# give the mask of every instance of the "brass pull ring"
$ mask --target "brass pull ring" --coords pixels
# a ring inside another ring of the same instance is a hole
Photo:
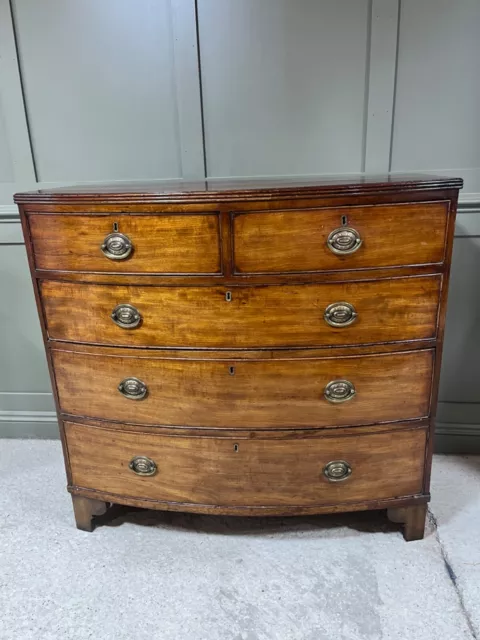
[[[339,227],[330,233],[327,240],[327,245],[330,250],[333,253],[337,255],[346,255],[354,253],[359,249],[363,242],[358,231],[350,227]]]
[[[129,462],[129,468],[136,474],[142,476],[152,476],[156,474],[157,470],[157,466],[155,462],[151,459],[146,456],[136,456]]]
[[[330,326],[337,327],[345,327],[351,325],[357,319],[358,315],[353,305],[347,302],[337,302],[329,305],[324,312],[324,319]]]
[[[119,304],[112,310],[111,317],[114,323],[118,326],[125,329],[132,329],[138,327],[142,321],[142,317],[138,310],[133,306],[129,304]]]
[[[123,260],[129,257],[133,249],[132,243],[129,237],[119,232],[115,232],[106,236],[101,246],[102,253],[110,260]]]
[[[126,398],[133,400],[140,400],[145,398],[147,394],[148,390],[146,385],[142,381],[134,377],[124,378],[118,387],[119,392]]]
[[[346,461],[340,460],[334,460],[326,464],[323,470],[324,476],[331,482],[338,482],[346,480],[350,476],[352,472],[352,468]]]
[[[351,400],[356,394],[356,390],[354,385],[349,380],[332,380],[327,384],[324,390],[324,396],[327,401],[334,404],[342,403]]]

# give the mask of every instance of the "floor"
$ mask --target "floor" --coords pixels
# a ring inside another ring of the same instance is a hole
[[[434,462],[431,510],[427,535],[424,541],[405,543],[396,525],[387,522],[383,512],[288,519],[241,519],[161,513],[120,509],[117,518],[90,534],[74,529],[70,499],[66,492],[59,442],[0,440],[0,640],[85,640],[134,640],[375,640],[379,639],[452,640],[480,638],[480,457],[436,456]]]

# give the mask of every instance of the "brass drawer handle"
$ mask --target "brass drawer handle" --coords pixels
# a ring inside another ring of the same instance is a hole
[[[146,385],[140,380],[134,377],[130,377],[125,379],[119,384],[118,389],[119,391],[125,398],[133,400],[140,400],[145,398],[147,394],[148,390]]]
[[[359,249],[363,242],[358,231],[350,227],[341,227],[332,231],[329,235],[327,241],[327,245],[330,250],[333,253],[337,255],[345,255],[354,253]]]
[[[142,321],[142,317],[138,310],[133,306],[129,304],[118,304],[111,313],[111,317],[115,324],[120,327],[126,329],[132,329],[138,327]]]
[[[146,456],[136,456],[129,462],[129,468],[136,474],[142,476],[152,476],[156,474],[157,470],[157,466],[155,462],[151,459]]]
[[[338,482],[346,480],[350,476],[352,472],[352,468],[346,461],[340,460],[334,460],[326,464],[323,470],[324,476],[331,482]]]
[[[119,232],[115,232],[106,236],[101,246],[101,250],[106,257],[111,260],[123,260],[129,257],[133,249],[132,243],[129,237]]]
[[[357,318],[357,313],[353,305],[347,302],[338,302],[329,305],[324,312],[324,319],[330,326],[337,327],[345,327],[351,325]]]
[[[327,384],[324,390],[324,396],[326,400],[334,404],[341,403],[351,400],[355,396],[356,392],[355,386],[349,380],[332,380]]]

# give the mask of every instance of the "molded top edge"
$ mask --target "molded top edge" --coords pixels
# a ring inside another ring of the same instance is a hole
[[[462,189],[463,179],[421,174],[397,174],[375,175],[350,175],[328,176],[321,178],[300,178],[216,179],[194,182],[184,180],[137,182],[91,183],[51,189],[43,189],[15,194],[14,201],[19,204],[26,203],[61,203],[90,202],[115,203],[121,201],[148,203],[208,202],[268,199],[367,194],[389,192],[446,189]]]

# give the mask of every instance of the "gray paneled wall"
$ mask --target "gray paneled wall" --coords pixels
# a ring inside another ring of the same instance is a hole
[[[476,279],[480,269],[480,89],[478,78],[480,7],[478,0],[245,0],[42,0],[0,0],[0,293],[3,302],[0,313],[0,435],[53,435],[56,431],[48,377],[21,235],[11,197],[16,190],[69,183],[113,180],[221,177],[401,171],[443,172],[464,177],[466,183],[457,227],[439,412],[441,445],[463,451],[480,443],[480,388],[478,384],[480,301]]]
[[[393,171],[418,170],[445,171],[465,178],[465,192],[480,193],[480,5],[479,0],[463,0],[456,2],[449,0],[402,0],[401,6],[398,51],[398,62],[391,167]]]
[[[368,0],[272,0],[199,0],[199,36],[201,55],[207,170],[213,176],[291,175],[296,174],[354,173],[363,171],[365,88],[370,4]]]
[[[10,183],[14,183],[14,178],[13,169],[9,147],[5,123],[5,119],[2,113],[0,111],[0,176],[2,177],[2,181]]]
[[[172,39],[172,20],[169,0],[81,0],[15,0],[13,4],[21,71],[37,177],[42,182],[78,182],[181,177]]]
[[[25,248],[21,241],[20,222],[4,218],[0,222],[0,293],[2,300],[0,310],[0,436],[15,436],[19,437],[31,435],[56,436],[57,428],[54,415],[54,405],[51,393],[47,368],[29,273]]]

